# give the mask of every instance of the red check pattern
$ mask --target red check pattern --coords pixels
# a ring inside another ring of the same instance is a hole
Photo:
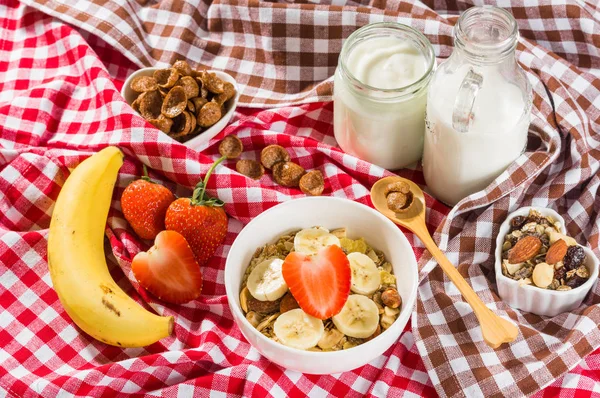
[[[410,327],[385,354],[364,367],[340,375],[314,376],[287,371],[262,358],[246,341],[234,324],[224,296],[223,270],[226,253],[242,225],[265,209],[287,199],[303,196],[298,191],[279,187],[266,177],[257,183],[238,174],[232,162],[219,167],[208,188],[226,202],[231,218],[226,242],[206,268],[203,298],[189,306],[166,306],[141,292],[130,270],[130,259],[142,246],[123,219],[117,199],[126,185],[140,174],[142,162],[153,168],[151,176],[181,194],[186,194],[217,156],[217,142],[224,134],[235,133],[243,140],[248,158],[256,158],[264,146],[275,142],[288,148],[294,160],[306,168],[319,168],[326,177],[325,195],[345,197],[369,204],[368,187],[388,172],[347,155],[336,147],[331,124],[332,104],[316,103],[271,110],[240,109],[230,127],[200,152],[193,151],[160,133],[129,108],[119,94],[120,85],[135,66],[119,53],[92,34],[78,32],[69,25],[12,0],[0,4],[0,396],[110,396],[135,393],[166,396],[214,395],[219,396],[364,396],[434,396],[436,391],[447,393],[427,373]],[[127,154],[120,174],[107,228],[108,250],[113,278],[137,300],[148,303],[160,313],[176,316],[175,337],[142,349],[122,349],[101,344],[78,330],[62,308],[51,286],[46,260],[47,231],[54,202],[69,170],[83,159],[105,145],[117,145]],[[573,369],[557,373],[558,379],[538,394],[542,396],[593,396],[600,391],[600,352],[592,353]],[[428,222],[431,231],[439,228],[450,209],[428,197]],[[420,170],[403,170],[400,174],[423,184]],[[419,241],[407,234],[418,258],[424,253]]]

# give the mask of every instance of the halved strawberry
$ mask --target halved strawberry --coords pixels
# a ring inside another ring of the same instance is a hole
[[[162,300],[170,303],[179,304],[193,300],[200,295],[202,286],[202,278],[200,267],[195,259],[193,251],[183,236],[179,232],[167,230],[159,233],[156,237],[154,245],[146,252],[140,252],[134,258],[132,264],[132,270],[140,285]]]
[[[293,252],[288,255],[284,261],[282,268],[283,277],[289,288],[291,293],[305,313],[323,320],[335,315],[341,311],[348,298],[351,285],[351,270],[348,259],[340,247],[332,245],[320,250],[317,254],[312,256]]]

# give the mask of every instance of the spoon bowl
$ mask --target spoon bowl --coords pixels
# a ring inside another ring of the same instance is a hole
[[[393,222],[410,230],[421,240],[449,278],[456,286],[465,300],[472,308],[480,324],[484,341],[492,348],[498,348],[501,344],[514,341],[518,335],[518,329],[513,323],[502,318],[492,312],[481,300],[450,261],[446,257],[437,246],[431,237],[426,227],[425,220],[425,200],[423,191],[414,182],[401,177],[394,176],[381,179],[374,184],[371,190],[371,199],[376,209]],[[397,182],[403,182],[408,184],[413,195],[413,200],[406,211],[397,213],[387,207],[386,190],[388,185]]]

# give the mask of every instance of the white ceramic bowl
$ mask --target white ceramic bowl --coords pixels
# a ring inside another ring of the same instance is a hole
[[[224,129],[231,119],[237,105],[239,97],[239,90],[235,80],[232,76],[224,72],[215,70],[207,71],[214,73],[221,79],[234,85],[236,92],[235,97],[226,102],[226,106],[227,112],[220,120],[197,136],[187,141],[183,142],[184,145],[196,150],[202,150],[209,141]],[[162,68],[148,67],[140,69],[129,76],[122,87],[121,94],[129,105],[136,99],[139,93],[133,91],[130,87],[130,83],[135,77],[142,76],[153,76],[154,71]]]
[[[590,271],[590,278],[580,287],[566,291],[557,291],[542,289],[529,285],[521,285],[516,281],[507,277],[502,274],[502,247],[504,239],[510,228],[510,220],[517,216],[527,216],[531,207],[524,207],[510,214],[501,226],[496,241],[496,252],[495,271],[498,293],[502,300],[513,308],[539,315],[552,317],[564,312],[571,311],[579,307],[587,294],[597,281],[599,270],[599,262],[591,249],[582,246],[586,255],[586,259],[584,263]],[[550,216],[561,223],[561,233],[566,234],[564,219],[552,209],[532,207],[544,216]]]
[[[286,201],[264,212],[252,220],[240,233],[233,244],[227,257],[224,276],[227,296],[234,319],[245,337],[260,353],[273,362],[288,369],[310,374],[332,374],[351,370],[366,364],[383,353],[398,340],[412,313],[416,298],[418,282],[418,270],[414,253],[408,241],[399,228],[381,214],[366,206],[346,199],[327,197],[311,197]],[[369,244],[385,253],[386,257],[393,265],[394,273],[397,277],[397,287],[403,301],[401,313],[391,327],[372,340],[351,349],[331,352],[316,352],[304,351],[288,347],[267,338],[259,332],[247,321],[240,307],[239,296],[242,278],[256,248],[275,241],[281,236],[292,231],[313,226],[322,226],[329,229],[345,227],[350,238],[363,237]]]

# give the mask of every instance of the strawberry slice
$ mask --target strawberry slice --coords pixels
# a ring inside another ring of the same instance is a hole
[[[140,252],[134,258],[132,264],[132,270],[140,285],[162,300],[174,304],[181,304],[195,299],[200,295],[202,286],[202,277],[200,268],[189,245],[184,237],[179,232],[167,230],[161,232],[157,235],[153,246],[146,252]]]
[[[315,255],[307,255],[295,252],[290,253],[286,258],[282,267],[283,277],[289,288],[292,295],[296,300],[303,311],[310,315],[323,320],[327,319],[341,311],[348,298],[351,285],[351,270],[348,259],[340,247],[332,245],[322,249]]]

